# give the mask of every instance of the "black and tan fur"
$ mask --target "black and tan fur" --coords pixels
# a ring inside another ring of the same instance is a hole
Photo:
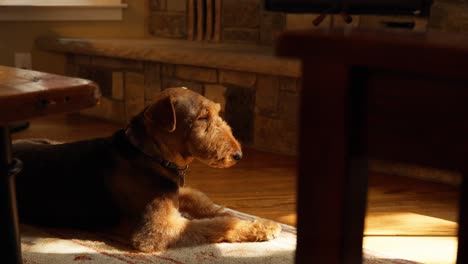
[[[195,158],[211,166],[222,168],[234,165],[242,156],[241,147],[232,134],[230,127],[219,116],[220,106],[187,89],[171,88],[161,92],[155,102],[131,120],[126,130],[120,130],[110,137],[67,143],[59,143],[46,140],[22,140],[14,142],[14,155],[24,162],[24,170],[16,177],[16,185],[19,215],[22,222],[55,227],[66,227],[90,229],[114,229],[126,227],[123,233],[139,251],[158,251],[174,246],[188,246],[202,243],[260,241],[273,239],[281,229],[279,225],[270,221],[260,220],[253,222],[239,219],[227,213],[199,191],[180,186],[183,169]],[[166,167],[152,158],[158,157],[176,164],[181,170]]]

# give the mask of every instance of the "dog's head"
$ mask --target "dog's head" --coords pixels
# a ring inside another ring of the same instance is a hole
[[[242,158],[242,153],[240,144],[233,135],[230,127],[219,115],[220,109],[220,105],[211,101],[197,93],[185,88],[168,88],[159,94],[154,103],[147,107],[143,113],[147,135],[153,137],[153,141],[157,142],[169,151],[177,152],[185,158],[194,157],[211,166],[220,168],[229,167],[233,165]]]

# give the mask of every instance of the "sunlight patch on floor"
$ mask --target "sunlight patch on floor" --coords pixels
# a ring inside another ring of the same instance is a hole
[[[451,221],[410,212],[383,212],[381,213],[371,213],[366,216],[365,235],[406,235],[429,236],[457,236],[458,224],[452,221]]]
[[[364,248],[383,253],[390,256],[395,256],[399,258],[423,263],[434,264],[451,264],[456,262],[457,242],[457,237],[408,237],[384,236],[386,237],[378,236],[365,236],[363,243]]]
[[[380,252],[403,259],[415,261],[423,263],[440,263],[447,264],[456,262],[457,242],[457,232],[458,226],[455,222],[419,214],[408,212],[384,212],[380,213],[369,213],[366,218],[365,235],[363,244],[364,248]]]

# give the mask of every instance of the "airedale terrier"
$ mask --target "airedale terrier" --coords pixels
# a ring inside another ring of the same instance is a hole
[[[110,137],[67,143],[58,143],[45,140],[22,140],[14,142],[14,155],[24,162],[24,170],[17,176],[16,185],[19,217],[22,222],[49,226],[93,229],[104,228],[118,229],[126,235],[136,249],[143,251],[160,251],[170,247],[187,246],[205,243],[226,242],[262,241],[274,238],[282,230],[278,224],[267,220],[247,221],[232,216],[201,192],[190,188],[183,187],[187,168],[194,158],[214,167],[225,168],[233,165],[242,158],[241,146],[232,134],[231,129],[219,115],[221,106],[185,88],[169,88],[160,93],[156,100],[130,121],[126,129],[120,130]]]

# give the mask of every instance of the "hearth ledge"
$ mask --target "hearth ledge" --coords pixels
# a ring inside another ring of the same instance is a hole
[[[150,39],[91,39],[44,37],[36,39],[36,45],[43,50],[64,53],[100,56],[166,63],[197,66],[258,73],[292,77],[301,77],[301,66],[298,60],[292,59],[278,58],[273,55],[273,48],[265,46],[238,44],[214,43],[154,38]]]

